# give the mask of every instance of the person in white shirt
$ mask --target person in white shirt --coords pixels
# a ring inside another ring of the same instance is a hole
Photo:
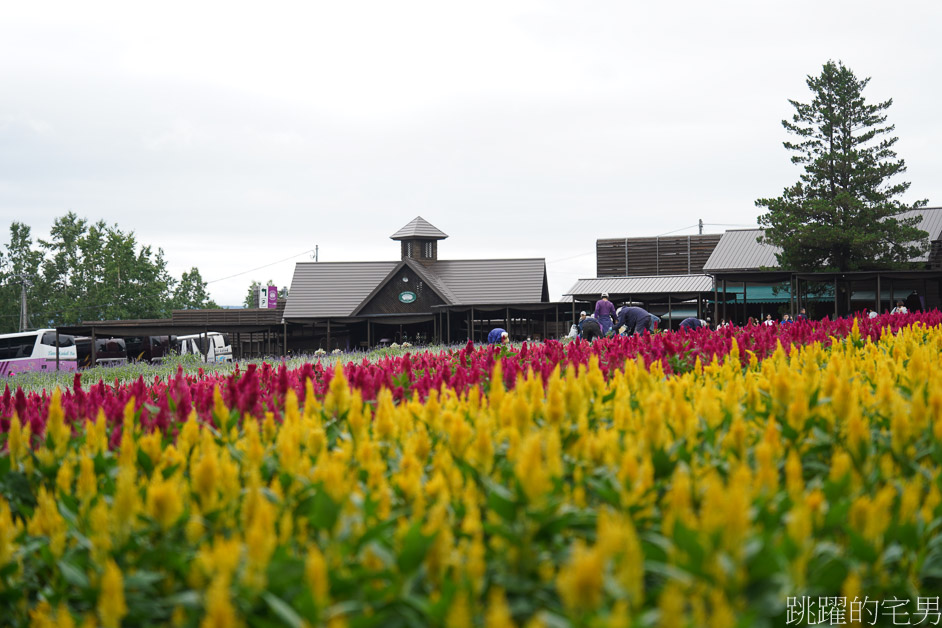
[[[891,312],[891,314],[904,314],[908,313],[908,309],[903,303],[902,301],[897,301],[896,305]]]

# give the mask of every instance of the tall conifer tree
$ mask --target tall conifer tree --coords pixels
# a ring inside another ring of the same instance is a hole
[[[886,111],[892,104],[892,99],[874,104],[865,102],[863,92],[870,79],[859,79],[840,62],[828,61],[819,76],[808,76],[807,84],[814,97],[810,104],[789,100],[795,111],[791,121],[782,120],[784,128],[799,139],[794,142],[784,142],[785,148],[792,152],[792,162],[805,168],[799,182],[785,189],[781,197],[758,199],[755,204],[769,210],[758,219],[765,230],[764,241],[783,248],[778,260],[781,267],[793,270],[829,270],[846,271],[899,267],[928,249],[927,233],[917,228],[919,217],[901,217],[901,213],[926,206],[925,199],[908,205],[899,200],[911,183],[889,181],[906,170],[905,161],[897,158],[894,146],[899,138],[892,136],[895,126],[886,124]]]

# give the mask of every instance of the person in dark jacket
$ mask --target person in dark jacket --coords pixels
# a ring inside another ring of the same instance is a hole
[[[695,317],[689,317],[680,322],[679,329],[692,329],[708,328],[709,326],[705,320],[699,319]]]
[[[587,317],[582,320],[581,327],[581,337],[586,340],[591,341],[598,337],[602,337],[603,333],[601,325],[594,317]]]
[[[504,344],[509,342],[509,335],[504,329],[500,328],[493,328],[488,334],[487,340],[488,344]]]
[[[625,334],[639,334],[647,330],[653,333],[656,329],[657,323],[659,319],[651,314],[643,308],[632,306],[622,308],[618,316],[617,328],[625,327]]]
[[[609,302],[608,293],[602,293],[600,300],[596,302],[594,313],[594,317],[599,323],[602,329],[604,335],[606,335],[611,331],[616,319],[616,311],[613,303]]]

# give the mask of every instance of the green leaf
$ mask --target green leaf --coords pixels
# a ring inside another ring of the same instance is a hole
[[[515,520],[517,505],[513,495],[505,486],[490,482],[487,487],[487,507],[497,513],[500,517],[509,522]]]
[[[402,574],[408,574],[417,569],[425,557],[434,540],[436,535],[427,536],[422,533],[420,523],[415,523],[409,530],[403,539],[401,549],[397,558],[397,563]]]
[[[75,588],[85,589],[89,588],[90,584],[88,577],[81,569],[63,560],[59,560],[57,566],[65,581]]]
[[[303,509],[309,521],[315,528],[323,530],[332,530],[336,522],[342,507],[332,500],[328,495],[324,489],[320,487],[313,496],[306,499],[299,505],[299,509]]]
[[[262,597],[269,607],[282,622],[292,628],[302,628],[304,622],[295,610],[280,598],[267,591],[262,593]]]
[[[154,467],[153,463],[150,458],[143,450],[139,449],[137,456],[138,463],[148,476],[150,476],[152,472]]]

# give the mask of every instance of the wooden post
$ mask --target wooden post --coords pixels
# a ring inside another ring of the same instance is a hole
[[[91,346],[91,362],[90,367],[94,367],[97,363],[96,340],[96,332],[94,327],[92,327]]]
[[[747,282],[743,281],[743,285],[744,305],[743,303],[744,311],[743,321],[744,323],[749,319],[748,312],[747,288]]]
[[[833,281],[834,299],[834,320],[838,319],[838,307],[837,278],[835,274]]]
[[[670,294],[668,294],[668,329],[672,329],[672,299]]]
[[[724,278],[723,283],[723,319],[729,322],[729,318],[726,317],[726,281]]]
[[[720,319],[719,313],[720,313],[719,303],[718,296],[718,285],[714,276],[714,302],[713,315],[715,320],[713,324],[719,325]]]
[[[510,328],[509,307],[505,308],[505,328],[508,333],[508,335],[512,336]]]
[[[328,317],[327,322],[326,331],[327,335],[326,336],[327,346],[326,350],[329,354],[331,350],[331,329],[330,320]]]
[[[446,309],[446,315],[447,337],[447,344],[451,345],[451,336],[450,331],[451,333],[450,322],[450,309]]]
[[[559,310],[558,306],[554,306],[554,308],[556,316],[556,320],[555,335],[558,335],[559,329]]]
[[[475,339],[473,331],[474,333],[474,309],[472,306],[470,309],[470,318],[471,322],[470,329],[470,338],[474,343]]]
[[[283,321],[283,341],[282,356],[285,357],[287,356],[287,323]]]

